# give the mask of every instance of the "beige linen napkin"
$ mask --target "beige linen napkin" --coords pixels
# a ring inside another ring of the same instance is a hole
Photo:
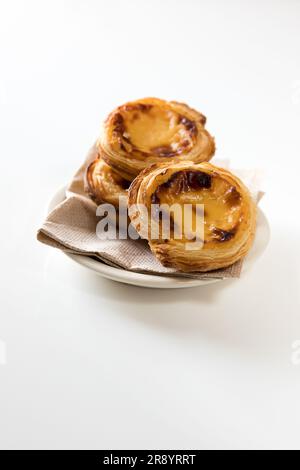
[[[235,278],[240,276],[243,262],[239,261],[227,268],[204,273],[180,273],[174,269],[163,267],[151,252],[146,241],[141,239],[137,240],[102,240],[97,237],[96,228],[99,219],[96,215],[96,205],[86,194],[84,190],[84,176],[87,165],[96,158],[97,151],[94,145],[89,152],[85,161],[76,173],[66,190],[66,199],[57,206],[47,217],[37,234],[38,240],[43,243],[70,253],[92,256],[109,265],[131,271],[153,274],[198,278]],[[243,178],[255,198],[258,202],[260,194],[257,190],[257,172],[253,171],[252,173],[246,173]],[[214,163],[224,167],[226,162],[214,159]]]

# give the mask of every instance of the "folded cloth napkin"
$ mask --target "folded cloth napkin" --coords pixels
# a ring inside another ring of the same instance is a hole
[[[97,152],[95,144],[90,150],[83,164],[76,173],[66,190],[66,198],[51,211],[37,233],[37,237],[40,242],[73,254],[92,256],[105,263],[115,267],[132,271],[152,274],[196,278],[236,278],[240,276],[243,260],[239,261],[228,267],[204,273],[181,273],[172,268],[163,267],[152,253],[145,240],[120,239],[112,240],[97,238],[96,227],[100,219],[96,215],[97,206],[87,195],[84,190],[84,176],[87,165],[96,158]],[[254,199],[258,202],[263,193],[258,190],[258,179],[259,175],[257,171],[243,172],[234,171],[245,183],[252,193]],[[223,167],[228,166],[228,161],[221,160],[214,158],[213,163]]]

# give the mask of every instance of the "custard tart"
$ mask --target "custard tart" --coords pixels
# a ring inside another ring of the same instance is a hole
[[[144,169],[155,163],[170,162],[174,163],[188,161],[197,163],[210,160],[215,151],[214,139],[205,128],[206,118],[202,114],[183,103],[172,101],[168,102],[157,98],[147,98],[129,102],[117,108],[109,115],[104,124],[101,137],[97,143],[107,164],[127,180],[131,181]]]
[[[127,199],[128,189],[130,183],[115,172],[105,163],[103,159],[100,156],[92,162],[87,168],[85,178],[85,188],[90,197],[98,204],[103,203],[108,203],[114,205],[118,210],[119,206],[119,198],[122,197]]]
[[[179,163],[156,164],[140,173],[130,186],[128,197],[129,215],[133,226],[142,237],[148,239],[149,245],[153,253],[164,266],[171,267],[183,272],[198,272],[209,271],[229,266],[245,256],[249,250],[255,235],[256,219],[256,206],[247,188],[237,177],[227,170],[215,166],[209,163],[180,162]],[[169,220],[168,231],[163,226],[163,220]],[[190,221],[190,225],[186,224],[186,220]]]

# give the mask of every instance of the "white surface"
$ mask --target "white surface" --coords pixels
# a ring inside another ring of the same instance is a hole
[[[162,276],[146,274],[136,272],[132,272],[110,266],[97,260],[89,256],[78,255],[69,253],[64,253],[70,258],[77,263],[95,272],[104,278],[136,286],[152,288],[169,289],[186,288],[203,286],[223,281],[220,279],[197,279],[181,278],[169,276]],[[266,217],[260,208],[258,207],[256,233],[255,240],[250,252],[243,263],[243,274],[257,263],[258,259],[262,256],[267,247],[270,240],[270,228]],[[48,207],[48,212],[50,212],[59,204],[65,200],[65,188],[61,187],[53,196]]]
[[[8,448],[300,448],[300,365],[291,360],[293,343],[300,338],[299,240],[300,1],[152,1],[7,1],[0,5],[1,233],[1,298],[0,333],[2,356],[0,363],[0,447]],[[210,286],[176,291],[155,291],[127,286],[104,280],[76,265],[60,253],[35,242],[35,230],[43,218],[45,204],[54,191],[68,179],[97,135],[101,119],[114,107],[126,100],[147,95],[186,101],[208,115],[208,129],[216,136],[218,152],[230,158],[236,167],[260,167],[265,170],[267,195],[261,204],[271,224],[272,237],[268,249],[254,268],[238,282],[228,281]]]

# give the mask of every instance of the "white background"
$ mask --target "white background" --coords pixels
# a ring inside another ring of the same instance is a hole
[[[0,35],[1,283],[0,341],[5,342],[6,364],[0,363],[0,448],[178,448],[187,449],[232,448],[300,448],[300,366],[291,360],[293,342],[300,339],[299,211],[300,167],[300,1],[256,1],[136,0],[26,1],[2,0],[0,6]],[[264,169],[266,194],[262,207],[270,222],[272,234],[268,249],[252,270],[240,279],[200,288],[174,291],[160,291],[127,286],[104,280],[76,265],[61,253],[36,243],[35,233],[44,216],[48,201],[57,188],[66,183],[97,136],[102,119],[117,105],[146,95],[185,101],[208,116],[207,128],[216,138],[218,156],[230,158],[233,166]]]

